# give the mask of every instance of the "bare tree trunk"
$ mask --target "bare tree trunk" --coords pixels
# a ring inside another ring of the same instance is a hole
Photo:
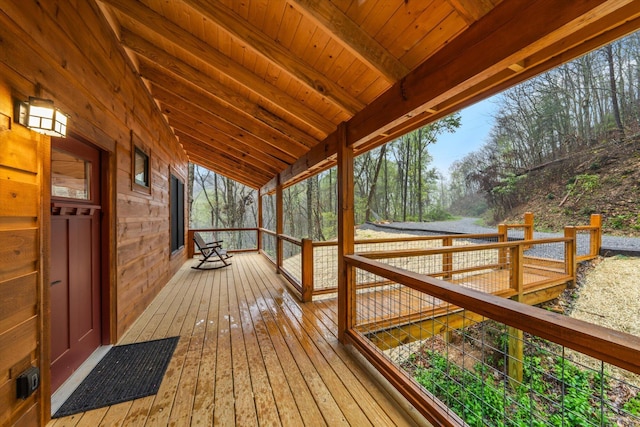
[[[386,154],[386,144],[380,148],[379,156],[377,160],[371,185],[369,191],[366,208],[365,215],[365,221],[368,222],[370,221],[371,207],[374,202],[378,179],[381,167]]]
[[[624,130],[621,119],[618,100],[614,66],[614,62],[612,46],[610,43],[609,45],[605,46],[604,50],[608,65],[609,75],[609,80],[611,95],[612,105],[613,109],[613,113],[616,124],[620,137],[624,137]]]

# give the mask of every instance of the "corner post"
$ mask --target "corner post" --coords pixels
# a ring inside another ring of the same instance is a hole
[[[257,226],[258,227],[257,234],[257,238],[256,243],[259,254],[262,250],[262,233],[261,231],[263,227],[263,207],[262,192],[260,188],[258,191],[258,202],[257,207],[258,211]]]
[[[498,259],[499,269],[503,269],[507,268],[507,254],[508,248],[500,248],[498,251]],[[498,224],[498,242],[503,243],[508,241],[508,229],[506,224]]]
[[[590,247],[591,255],[598,256],[600,253],[602,241],[602,218],[601,214],[592,214],[590,218],[590,226],[596,228],[591,231],[590,238]]]
[[[302,260],[301,270],[302,280],[302,302],[307,302],[312,301],[314,284],[314,276],[313,247],[313,240],[306,238],[302,240],[301,256]]]
[[[576,264],[577,234],[577,229],[573,226],[566,226],[564,229],[564,237],[572,240],[565,243],[565,267],[567,275],[571,276],[575,285],[576,275]]]
[[[280,273],[282,268],[283,262],[283,243],[281,236],[283,233],[284,222],[283,215],[284,214],[283,207],[283,189],[280,174],[277,178],[276,195],[276,272]]]
[[[353,148],[347,145],[347,125],[343,121],[337,129],[338,140],[337,147],[337,158],[338,180],[337,184],[338,198],[338,328],[338,339],[344,344],[346,333],[353,325],[353,318],[355,291],[353,269],[346,264],[345,255],[354,254],[354,227],[355,223],[354,208],[354,180],[353,171],[354,155]]]
[[[522,330],[509,326],[508,329],[508,350],[509,354],[508,365],[508,370],[509,382],[514,389],[518,387],[523,380],[524,341],[524,335]],[[510,249],[511,279],[511,287],[515,289],[517,293],[512,299],[516,301],[522,302],[523,295],[524,273],[524,244],[518,244]]]

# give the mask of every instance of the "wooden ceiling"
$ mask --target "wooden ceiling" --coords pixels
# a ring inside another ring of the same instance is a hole
[[[336,150],[338,124],[345,122],[348,143],[360,151],[374,147],[632,31],[640,27],[640,2],[635,0],[207,0],[99,0],[102,10],[191,161],[252,187],[270,190],[277,176],[289,184],[332,164]]]

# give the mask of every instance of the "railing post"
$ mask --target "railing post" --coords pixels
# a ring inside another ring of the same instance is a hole
[[[313,241],[310,239],[302,239],[301,257],[302,259],[301,269],[302,281],[302,294],[301,296],[302,302],[307,302],[312,301],[313,293],[314,268],[313,251]]]
[[[258,213],[257,228],[258,228],[257,232],[256,241],[258,252],[262,251],[262,234],[261,230],[263,227],[263,196],[260,189],[258,192],[258,208],[257,206]]]
[[[515,389],[523,380],[524,341],[523,336],[523,331],[513,327],[508,327],[508,350],[509,354],[508,365],[508,375],[511,386]],[[510,276],[511,286],[517,292],[513,299],[522,303],[524,279],[524,244],[518,244],[514,247],[510,248],[510,262],[511,272]]]
[[[597,257],[600,253],[602,238],[602,216],[599,214],[592,214],[590,218],[590,226],[595,228],[590,232],[590,255]]]
[[[192,259],[193,258],[195,254],[194,241],[193,242],[194,236],[194,231],[190,229],[188,230],[187,245],[187,249],[188,259]]]
[[[498,242],[508,242],[508,228],[506,224],[498,224]],[[499,268],[502,269],[506,268],[507,260],[507,248],[499,248],[498,251],[498,260]]]
[[[355,306],[354,268],[346,263],[345,255],[354,254],[354,227],[355,223],[354,208],[354,152],[353,147],[348,145],[347,136],[347,125],[344,121],[337,128],[337,153],[338,183],[337,187],[338,197],[338,301],[338,337],[340,342],[345,343],[347,333],[353,326]]]
[[[283,190],[279,174],[277,180],[276,193],[276,272],[280,274],[283,263],[283,242],[280,236],[284,233],[283,206]]]
[[[524,225],[525,223],[524,232],[524,240],[533,240],[534,230],[534,216],[532,212],[526,212],[524,215]]]
[[[565,247],[565,267],[567,275],[571,276],[575,285],[576,275],[576,268],[577,234],[577,229],[573,226],[566,226],[564,229],[564,237],[572,240],[566,242]]]
[[[442,264],[443,280],[447,280],[452,278],[451,272],[453,268],[452,263],[453,265],[453,254],[450,252],[446,252],[442,254]],[[453,241],[452,237],[443,237],[443,246],[453,246]]]

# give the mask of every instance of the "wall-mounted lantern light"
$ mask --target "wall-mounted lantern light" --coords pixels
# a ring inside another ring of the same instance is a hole
[[[16,104],[14,120],[20,124],[29,128],[34,131],[51,136],[60,137],[65,137],[67,130],[67,122],[68,116],[55,108],[52,100],[33,97],[29,97],[29,102],[18,101]]]

